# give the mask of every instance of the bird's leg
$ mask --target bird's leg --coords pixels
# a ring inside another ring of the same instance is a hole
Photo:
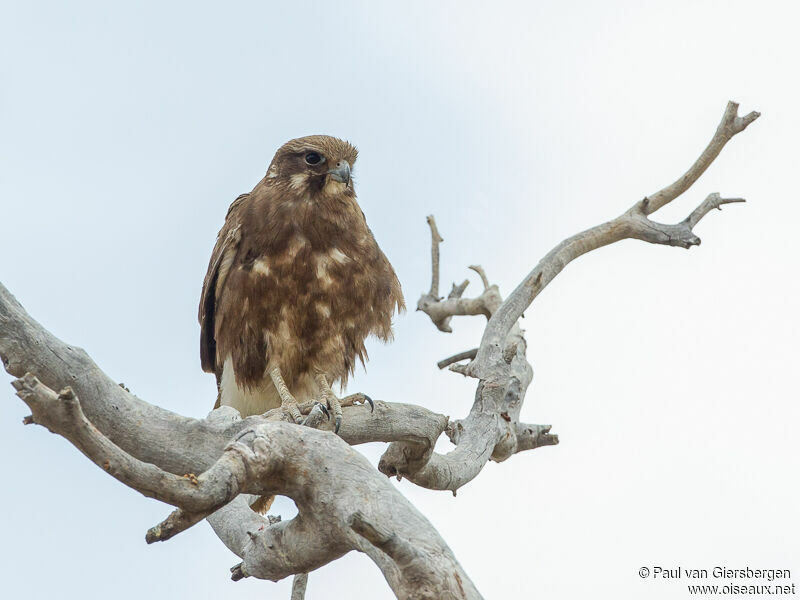
[[[297,401],[289,391],[287,386],[281,374],[279,367],[276,366],[270,370],[270,376],[278,392],[281,399],[281,405],[290,415],[296,423],[301,423],[303,419],[299,409]]]
[[[338,433],[342,419],[342,412],[341,401],[335,394],[331,388],[326,378],[323,374],[318,374],[315,378],[315,380],[322,396],[327,402],[330,409],[333,413],[335,421],[335,432]]]

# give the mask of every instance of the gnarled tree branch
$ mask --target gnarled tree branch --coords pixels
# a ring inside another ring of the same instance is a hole
[[[274,411],[242,420],[235,410],[222,406],[205,419],[185,418],[142,401],[108,378],[83,351],[63,343],[32,319],[0,283],[0,356],[7,371],[21,377],[14,385],[33,412],[29,422],[39,423],[69,440],[99,466],[131,488],[178,507],[168,519],[148,532],[148,541],[165,540],[208,516],[223,541],[244,560],[234,574],[277,580],[293,574],[307,573],[353,550],[365,552],[375,560],[399,598],[446,598],[452,589],[466,590],[453,598],[481,598],[441,537],[401,494],[360,455],[347,445],[376,441],[402,441],[415,448],[431,449],[447,424],[447,418],[417,406],[376,401],[374,412],[363,406],[347,406],[340,435],[283,422]],[[422,548],[412,564],[399,565],[352,528],[351,522],[356,511],[380,530],[390,531],[409,545]],[[286,495],[293,498],[300,512],[295,519],[273,525],[252,511],[241,493]],[[71,386],[58,395],[50,388]],[[375,502],[365,506],[364,497]]]
[[[431,294],[421,296],[418,306],[440,330],[449,331],[451,316],[485,314],[489,320],[474,358],[467,364],[453,364],[468,357],[469,352],[443,360],[438,365],[450,365],[450,370],[479,379],[474,404],[467,418],[451,423],[447,433],[457,448],[444,455],[436,453],[420,454],[402,442],[391,443],[378,467],[388,475],[403,476],[426,488],[456,490],[476,476],[489,459],[504,460],[516,452],[557,443],[558,437],[550,434],[550,426],[526,425],[518,422],[519,413],[533,372],[525,357],[525,339],[517,321],[540,292],[573,260],[588,252],[624,239],[638,239],[652,243],[688,248],[701,242],[692,230],[708,212],[725,204],[745,201],[740,198],[724,198],[713,192],[682,222],[664,225],[648,217],[687,190],[709,166],[732,137],[743,130],[759,116],[755,111],[742,118],[737,116],[738,105],[730,101],[710,143],[688,171],[671,185],[636,203],[621,216],[568,238],[551,250],[522,281],[506,300],[502,301],[497,286],[490,286],[484,270],[470,267],[479,273],[484,284],[484,292],[476,298],[460,298],[456,301],[435,299]],[[432,266],[437,283],[440,236],[433,217],[428,217],[436,260]]]
[[[714,193],[684,221],[674,225],[665,225],[649,220],[648,216],[672,201],[687,190],[708,167],[728,141],[761,115],[754,111],[743,117],[737,117],[738,104],[729,101],[718,128],[709,144],[692,166],[680,179],[639,202],[619,217],[573,236],[562,242],[549,252],[518,286],[493,316],[485,330],[478,354],[470,369],[471,374],[481,377],[481,373],[490,371],[497,361],[502,344],[516,322],[535,298],[569,262],[588,252],[624,239],[635,238],[653,243],[680,246],[686,248],[699,244],[700,240],[691,230],[716,202],[717,207],[724,203],[733,201],[742,202],[739,198],[725,201],[713,199]]]

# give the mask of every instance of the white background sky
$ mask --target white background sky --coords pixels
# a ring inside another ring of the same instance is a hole
[[[750,201],[709,215],[696,229],[704,244],[689,251],[629,241],[595,252],[568,267],[525,314],[530,356],[536,375],[521,416],[527,422],[552,423],[562,443],[490,465],[455,497],[401,483],[399,487],[437,527],[486,598],[684,598],[686,582],[640,580],[639,566],[790,568],[800,584],[798,485],[798,205],[797,193],[798,13],[793,2],[693,2],[426,3],[203,3],[2,2],[0,26],[0,278],[34,316],[64,340],[83,346],[108,373],[143,398],[183,414],[203,417],[214,403],[214,379],[200,370],[196,308],[207,260],[229,202],[260,180],[275,150],[290,138],[319,132],[345,137],[358,145],[357,190],[369,223],[396,268],[411,306],[429,285],[429,234],[424,215],[435,213],[443,236],[442,285],[466,277],[468,264],[480,263],[505,295],[560,239],[618,214],[683,173],[711,137],[729,98],[764,116],[730,144],[694,188],[657,218],[681,219],[712,190]],[[163,545],[145,546],[144,531],[167,515],[169,507],[141,497],[106,475],[60,438],[20,422],[26,411],[1,375],[0,452],[4,483],[0,499],[0,590],[6,598],[288,598],[290,582],[229,581],[228,568],[238,561],[203,523]],[[483,324],[476,318],[456,320],[448,337],[413,310],[397,320],[395,344],[371,344],[368,372],[359,372],[350,386],[383,400],[416,402],[454,417],[467,414],[475,382],[435,369],[436,360],[477,344]],[[307,598],[379,599],[392,597],[378,569],[354,553],[312,574]],[[364,449],[375,462],[382,447]]]

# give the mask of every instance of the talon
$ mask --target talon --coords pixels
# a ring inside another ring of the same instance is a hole
[[[374,403],[372,399],[367,395],[366,394],[362,394],[364,398],[365,403],[369,404],[371,408],[371,413],[374,413]]]
[[[329,407],[335,418],[335,434],[339,431],[342,419],[342,408],[340,400],[332,390],[327,380],[323,374],[316,375],[316,382],[322,398],[327,402]]]
[[[322,403],[317,401],[316,405],[318,405],[327,418],[329,422],[331,418],[330,413],[327,407]]]

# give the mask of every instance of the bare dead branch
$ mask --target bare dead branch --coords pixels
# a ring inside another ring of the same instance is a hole
[[[161,541],[166,541],[203,520],[211,514],[214,510],[205,510],[201,512],[189,512],[179,508],[174,511],[162,522],[148,530],[145,537],[147,543],[150,544]]]
[[[469,284],[469,280],[464,280],[461,284],[457,284],[453,283],[451,290],[448,294],[448,299],[457,299],[462,297],[464,292]]]
[[[690,232],[704,216],[713,209],[721,210],[721,205],[732,203],[744,203],[746,199],[740,198],[731,198],[725,199],[721,198],[719,194],[713,193],[708,196],[705,201],[688,216],[684,222]]]
[[[15,383],[33,413],[30,419],[69,439],[94,462],[128,486],[178,507],[163,523],[149,531],[148,541],[164,540],[188,528],[214,508],[222,506],[208,517],[223,542],[245,560],[233,571],[234,578],[249,576],[276,580],[299,573],[307,573],[353,550],[366,551],[384,571],[398,597],[439,598],[451,585],[455,574],[467,591],[465,598],[481,597],[436,532],[392,485],[344,442],[401,441],[423,453],[429,452],[447,425],[447,418],[417,406],[376,401],[374,411],[363,405],[347,406],[340,436],[284,422],[278,413],[241,419],[235,410],[222,406],[204,420],[186,419],[143,402],[109,379],[84,353],[64,344],[30,318],[4,286],[0,285],[0,356],[6,369],[18,372],[30,364],[52,382],[72,384],[82,395],[66,390],[60,396],[32,374]],[[428,593],[416,595],[416,584],[405,577],[409,573],[353,531],[349,521],[353,510],[360,510],[371,521],[415,545],[429,548],[419,560],[436,567],[428,570]],[[281,494],[294,498],[300,512],[294,520],[272,524],[252,511],[239,494]],[[87,405],[108,430],[90,421]],[[157,440],[153,430],[163,431],[172,444]],[[376,499],[376,506],[363,507],[360,498]],[[305,477],[297,477],[296,468],[305,472]]]
[[[268,423],[261,424],[252,445],[254,455],[249,467],[260,470],[259,461],[271,461],[270,489],[294,499],[298,509],[298,517],[272,525],[250,510],[245,498],[238,498],[209,517],[209,522],[226,545],[243,559],[237,570],[244,576],[277,580],[292,574],[309,572],[351,550],[359,550],[368,554],[380,567],[399,598],[445,598],[456,574],[472,592],[461,597],[475,598],[479,596],[448,549],[430,526],[385,478],[381,477],[362,456],[354,452],[340,439],[332,434],[284,423]],[[400,547],[416,548],[417,554],[411,564],[402,564],[361,533],[353,524],[361,520],[386,533]]]
[[[720,123],[711,140],[698,158],[684,175],[668,186],[649,196],[649,205],[646,214],[652,214],[684,193],[705,171],[717,157],[727,142],[735,135],[741,132],[761,115],[754,111],[743,117],[737,116],[739,104],[729,100]]]
[[[438,534],[389,482],[337,435],[263,417],[240,420],[241,428],[230,427],[238,418],[228,406],[214,411],[194,444],[205,448],[203,436],[215,436],[221,431],[237,432],[211,467],[199,475],[179,476],[130,456],[112,442],[86,418],[76,395],[68,388],[58,395],[30,374],[15,382],[21,398],[30,406],[35,422],[68,439],[97,464],[131,488],[179,507],[169,518],[148,533],[148,541],[165,540],[197,522],[206,514],[219,507],[209,518],[221,539],[244,560],[233,571],[233,578],[253,577],[277,580],[290,575],[310,572],[354,549],[368,553],[379,565],[399,598],[445,598],[457,578],[465,588],[464,598],[481,598]],[[375,411],[388,417],[387,429],[378,429],[377,437],[402,438],[413,446],[431,447],[446,425],[447,418],[407,404],[395,412],[389,403],[377,402]],[[356,510],[382,531],[391,531],[400,544],[423,548],[414,565],[400,565],[351,529],[352,513]],[[300,512],[296,518],[274,524],[253,512],[240,494],[282,494],[294,499]],[[148,427],[141,422],[128,432],[133,439]],[[405,431],[397,413],[415,422]],[[366,407],[353,407],[349,409],[371,415]],[[425,575],[422,595],[417,578]],[[362,498],[374,499],[374,504],[363,506]],[[391,426],[401,427],[399,432],[388,431]]]
[[[460,361],[468,359],[473,360],[477,354],[478,348],[474,348],[469,350],[461,352],[449,357],[442,360],[437,363],[438,368],[442,369]]]
[[[433,215],[427,216],[427,221],[430,227],[432,240],[432,278],[431,287],[428,295],[432,298],[438,298],[439,292],[439,244],[444,241],[438,231]]]
[[[418,301],[417,310],[425,312],[440,331],[451,333],[450,321],[454,315],[476,315],[481,314],[489,318],[502,301],[496,286],[489,286],[488,281],[482,267],[473,265],[470,268],[478,273],[484,285],[484,292],[476,298],[462,298],[470,280],[465,280],[460,284],[453,284],[446,300],[438,296],[439,282],[439,259],[440,253],[439,246],[443,240],[440,235],[433,216],[428,216],[427,221],[431,229],[432,241],[432,268],[433,274],[431,291],[422,295]]]
[[[32,409],[35,422],[68,440],[98,466],[126,485],[149,497],[194,511],[209,510],[222,505],[238,494],[237,476],[243,465],[237,459],[236,448],[233,444],[207,472],[198,477],[193,474],[181,476],[166,472],[155,465],[138,460],[125,452],[105,437],[84,415],[78,398],[69,386],[57,394],[29,373],[12,383],[19,397]]]
[[[474,271],[479,274],[485,290],[489,288],[489,282],[486,274],[482,266],[478,265],[470,265],[468,268]]]
[[[688,248],[701,242],[692,230],[708,212],[725,204],[745,201],[740,198],[721,198],[719,194],[711,194],[684,220],[675,224],[662,224],[649,219],[649,215],[673,200],[689,188],[713,161],[727,142],[736,134],[742,131],[760,115],[756,111],[744,117],[737,117],[738,106],[731,102],[727,106],[721,122],[710,143],[686,174],[673,184],[635,204],[621,216],[568,238],[551,250],[525,278],[506,300],[502,301],[496,286],[491,286],[482,270],[471,267],[481,275],[485,290],[481,297],[461,299],[457,302],[437,301],[423,296],[418,307],[427,313],[438,329],[453,316],[467,314],[487,314],[489,320],[476,355],[469,364],[457,364],[459,355],[443,361],[452,371],[480,379],[472,409],[466,419],[451,421],[447,432],[456,449],[444,455],[433,452],[426,456],[401,442],[391,443],[378,466],[385,474],[405,477],[425,488],[456,490],[476,476],[488,460],[505,460],[516,452],[558,443],[557,436],[549,434],[550,426],[521,424],[518,420],[522,403],[533,372],[525,357],[525,342],[518,320],[537,295],[574,259],[588,252],[623,239],[638,239],[652,243]],[[499,302],[490,308],[482,297],[493,289]]]
[[[294,576],[291,595],[291,600],[304,600],[308,579],[308,573],[302,573]]]
[[[30,371],[44,385],[54,391],[69,386],[81,400],[81,408],[87,418],[111,442],[129,455],[147,463],[152,463],[173,474],[181,475],[196,470],[200,473],[210,467],[221,454],[228,441],[235,435],[235,431],[223,431],[225,427],[242,428],[241,422],[212,425],[200,420],[184,417],[145,402],[121,387],[101,370],[82,349],[64,343],[44,328],[30,316],[8,290],[0,283],[0,356],[6,371],[19,379]],[[145,421],[150,426],[134,437],[129,434]],[[207,445],[198,445],[198,439]]]
[[[539,293],[573,260],[590,251],[629,238],[640,239],[652,243],[679,246],[687,248],[700,243],[699,238],[692,232],[692,228],[714,203],[708,199],[684,222],[674,225],[667,225],[654,222],[646,217],[673,200],[689,188],[713,161],[727,142],[736,134],[742,131],[760,115],[755,111],[744,117],[736,117],[738,104],[729,102],[714,137],[698,159],[682,178],[650,197],[638,202],[621,216],[566,239],[549,252],[523,280],[493,315],[484,333],[479,352],[470,368],[473,375],[479,377],[489,374],[499,356],[503,342],[513,326]]]

